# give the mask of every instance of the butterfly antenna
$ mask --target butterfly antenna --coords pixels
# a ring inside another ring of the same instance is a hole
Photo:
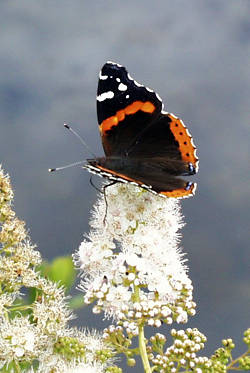
[[[83,164],[87,161],[83,160],[85,161],[80,161],[69,164],[61,167],[53,168],[49,168],[48,170],[49,172],[53,172],[61,170],[72,167]]]
[[[87,144],[79,134],[68,125],[69,124],[64,123],[64,127],[66,128],[78,138],[83,145],[90,153],[94,158],[98,158],[96,156],[91,150]]]

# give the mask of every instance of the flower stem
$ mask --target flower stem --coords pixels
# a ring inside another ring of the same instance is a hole
[[[21,369],[19,364],[15,361],[14,360],[15,367],[17,372],[20,373],[21,373]]]
[[[144,368],[144,372],[147,373],[152,373],[148,358],[146,348],[144,333],[144,329],[143,325],[140,325],[139,328],[139,337],[138,335],[139,341],[139,348],[140,354],[143,364]]]
[[[145,341],[144,332],[144,327],[142,323],[140,326],[139,324],[139,333],[138,337],[139,343],[139,350],[141,358],[143,363],[144,371],[146,373],[152,373],[147,354]],[[134,289],[134,300],[138,302],[140,301],[140,291],[138,286],[135,286]]]
[[[227,366],[227,370],[239,370],[240,368],[235,366],[235,365],[239,360],[240,359],[248,355],[250,351],[250,350],[248,350],[240,356],[234,360],[232,360],[230,364]]]

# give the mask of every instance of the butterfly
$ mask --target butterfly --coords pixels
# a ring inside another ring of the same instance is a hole
[[[97,94],[97,114],[100,132],[105,156],[87,160],[86,169],[92,173],[98,174],[114,182],[131,183],[164,197],[183,198],[191,196],[195,193],[196,184],[185,180],[179,177],[193,175],[198,171],[198,159],[192,137],[182,120],[174,115],[163,110],[163,105],[160,96],[151,89],[137,82],[130,76],[125,67],[113,62],[108,61],[102,68],[99,74],[99,78]]]

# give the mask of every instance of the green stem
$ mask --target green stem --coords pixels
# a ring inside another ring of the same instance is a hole
[[[238,361],[240,359],[248,355],[250,351],[250,350],[248,350],[240,356],[234,360],[232,360],[230,364],[227,366],[227,370],[239,370],[239,368],[234,366]]]
[[[18,306],[10,306],[8,310],[11,311],[17,311],[19,310],[24,311],[30,309],[32,309],[31,305],[22,305]]]
[[[14,363],[14,364],[17,372],[20,373],[21,373],[21,369],[19,365],[15,360]]]
[[[140,327],[139,325],[139,337],[138,335],[139,341],[139,348],[140,354],[143,364],[144,368],[144,372],[147,373],[151,373],[151,368],[149,362],[147,353],[146,348],[144,333],[144,328],[142,324]]]
[[[144,327],[143,325],[139,325],[139,333],[138,337],[139,341],[139,349],[141,358],[143,363],[144,371],[146,373],[152,373],[151,367],[150,366],[146,349],[146,346],[144,334]],[[140,300],[140,296],[139,287],[135,286],[134,289],[134,291],[135,301],[139,302]]]

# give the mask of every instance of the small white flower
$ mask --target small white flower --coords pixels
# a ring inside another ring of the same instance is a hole
[[[155,320],[154,324],[156,327],[160,327],[161,325],[161,321],[159,320]]]
[[[135,274],[133,273],[129,273],[128,278],[128,280],[132,282],[132,280],[133,282],[135,278]]]
[[[25,350],[21,347],[17,347],[13,350],[15,350],[15,354],[17,358],[21,357],[25,354]]]
[[[176,320],[178,324],[179,323],[186,323],[188,319],[188,316],[186,312],[184,311],[182,311],[178,316]]]

